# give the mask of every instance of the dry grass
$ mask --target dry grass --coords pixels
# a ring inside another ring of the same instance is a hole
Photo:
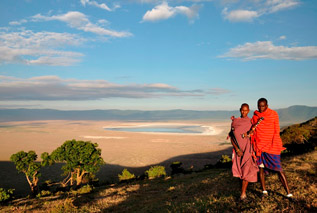
[[[283,159],[284,170],[288,179],[290,188],[296,200],[290,200],[285,197],[285,192],[276,174],[272,174],[266,177],[267,186],[269,193],[269,197],[261,198],[260,183],[250,184],[247,191],[248,195],[247,201],[242,203],[238,201],[240,189],[239,181],[232,177],[230,169],[214,169],[190,174],[151,180],[136,181],[131,183],[117,184],[110,185],[97,188],[91,193],[74,195],[74,193],[68,192],[58,196],[53,196],[36,199],[22,199],[13,201],[0,208],[1,212],[15,211],[18,212],[128,212],[317,212],[316,168],[317,162],[317,151],[298,156],[290,157]]]

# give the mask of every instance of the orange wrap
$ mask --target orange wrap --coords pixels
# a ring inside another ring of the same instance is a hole
[[[271,154],[280,154],[282,150],[286,150],[285,149],[282,145],[282,141],[280,137],[280,133],[279,120],[277,112],[269,108],[268,108],[262,113],[258,112],[260,111],[255,111],[251,121],[253,125],[257,123],[260,117],[264,117],[264,119],[257,127],[252,138],[253,147],[254,147],[257,156],[260,156],[262,152],[265,152]]]

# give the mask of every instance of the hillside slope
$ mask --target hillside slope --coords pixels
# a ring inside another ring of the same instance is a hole
[[[246,202],[239,202],[240,188],[239,180],[232,177],[231,169],[212,169],[197,171],[189,174],[185,174],[151,180],[147,179],[143,180],[137,180],[127,183],[121,183],[97,187],[93,190],[85,186],[77,190],[65,191],[58,191],[52,197],[48,191],[42,191],[42,196],[35,199],[24,198],[11,201],[0,206],[0,212],[18,211],[23,212],[27,211],[50,212],[285,212],[317,212],[316,170],[317,162],[316,138],[317,116],[303,123],[290,126],[281,133],[285,145],[297,145],[296,150],[300,147],[305,147],[309,146],[310,150],[305,149],[300,150],[307,153],[298,155],[298,152],[289,152],[282,156],[283,169],[287,177],[291,192],[295,198],[291,200],[285,197],[285,192],[276,174],[272,173],[266,177],[266,184],[270,196],[263,198],[261,196],[261,188],[260,183],[251,183],[248,188],[247,193],[248,198]]]
[[[317,212],[316,185],[316,174],[317,150],[310,153],[293,157],[289,157],[283,160],[283,166],[289,182],[289,186],[296,200],[290,200],[286,198],[284,190],[276,174],[272,174],[267,177],[267,185],[269,193],[269,197],[265,198],[261,198],[261,192],[259,183],[250,184],[247,192],[248,200],[242,203],[238,201],[240,189],[239,184],[237,179],[232,177],[230,169],[213,169],[181,176],[150,180],[142,180],[129,183],[115,184],[96,188],[92,193],[82,194],[71,192],[59,193],[59,195],[44,197],[37,199],[25,199],[15,200],[10,203],[0,207],[0,212],[18,211],[61,212],[176,212],[245,212],[255,212],[260,211],[269,212],[296,211]]]

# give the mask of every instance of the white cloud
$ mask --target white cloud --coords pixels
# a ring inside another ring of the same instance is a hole
[[[25,79],[5,76],[0,76],[0,99],[3,100],[98,100],[108,98],[113,98],[117,97],[124,98],[151,98],[155,97],[178,96],[180,97],[185,96],[203,96],[205,95],[204,91],[198,90],[192,90],[188,91],[179,89],[170,85],[162,83],[146,84],[118,84],[109,82],[105,80],[89,80],[67,79],[62,79],[57,76],[42,76]]]
[[[283,35],[278,38],[281,40],[285,40],[287,38],[285,37],[287,36]]]
[[[21,25],[28,22],[27,21],[26,19],[24,19],[17,21],[13,21],[9,22],[9,25]]]
[[[171,6],[170,8],[166,2],[165,2],[160,5],[158,5],[153,9],[151,11],[147,11],[143,17],[143,21],[155,21],[167,19],[175,15],[175,12]]]
[[[104,19],[100,19],[99,21],[98,19],[98,23],[102,25],[105,25],[106,26],[110,24],[110,22]]]
[[[108,11],[112,11],[112,9],[111,9],[104,3],[102,3],[100,4],[95,1],[87,0],[80,0],[81,4],[84,6],[86,6],[86,4],[89,5],[97,7],[101,9],[107,10]]]
[[[36,59],[28,61],[28,64],[35,65],[42,65],[59,66],[69,66],[77,63],[81,61],[77,58],[67,57],[55,57],[47,56],[43,56]]]
[[[266,3],[268,6],[268,12],[272,13],[277,12],[281,10],[289,9],[294,7],[300,4],[298,0],[267,0]]]
[[[226,7],[222,12],[222,13],[226,19],[232,22],[249,22],[253,20],[253,19],[258,17],[259,15],[256,11],[244,10],[235,10],[228,12],[228,9]]]
[[[51,21],[56,20],[61,21],[67,23],[70,27],[87,32],[89,32],[100,35],[104,35],[114,37],[126,37],[131,36],[133,35],[129,32],[125,32],[125,31],[120,32],[112,30],[107,29],[97,25],[90,22],[86,15],[80,12],[76,11],[71,11],[65,14],[50,16],[44,16],[40,14],[38,14],[32,17],[34,22],[35,21]]]
[[[220,95],[229,93],[232,91],[222,88],[213,88],[209,90],[208,93],[214,95]]]
[[[157,4],[158,3],[162,3],[163,1],[166,2],[174,3],[177,2],[177,3],[184,2],[193,2],[197,3],[204,2],[211,2],[215,0],[130,0],[130,1],[142,3],[150,3],[154,4],[153,3]]]
[[[169,6],[167,2],[163,2],[162,4],[156,6],[151,10],[146,12],[144,16],[143,17],[143,21],[149,21],[154,22],[156,21],[168,19],[175,16],[175,15],[180,14],[187,16],[188,19],[193,20],[193,19],[198,17],[198,12],[201,6],[197,5],[193,5],[190,7],[183,6],[179,6],[173,7]]]
[[[194,5],[190,7],[181,6],[177,6],[175,7],[176,13],[178,13],[186,15],[188,18],[189,19],[193,19],[199,16],[198,15],[199,9],[202,7],[199,5]]]
[[[244,4],[244,1],[222,1],[224,5],[230,6],[231,7],[230,11],[227,7],[225,8],[224,8],[222,13],[225,19],[226,19],[232,22],[248,22],[252,21],[256,18],[269,14],[278,12],[282,10],[291,9],[299,5],[300,4],[299,0],[267,0],[265,1],[248,1],[248,4]],[[248,5],[247,9],[244,9],[245,5]]]
[[[219,57],[234,58],[239,58],[243,60],[269,59],[280,60],[300,60],[317,59],[317,46],[290,47],[284,46],[276,46],[270,41],[258,41],[254,43],[246,43],[242,45],[238,45],[238,46],[231,49],[226,53]]]
[[[0,63],[14,63],[33,64],[37,64],[57,66],[67,66],[79,62],[83,54],[77,52],[67,51],[62,50],[67,46],[77,46],[82,44],[86,40],[78,36],[67,33],[43,32],[35,32],[28,30],[24,30],[26,31],[14,32],[0,31]]]

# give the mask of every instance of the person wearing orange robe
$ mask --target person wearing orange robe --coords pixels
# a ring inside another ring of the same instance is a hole
[[[253,145],[256,153],[257,159],[257,163],[260,169],[260,180],[262,187],[264,196],[268,195],[268,192],[266,190],[264,174],[264,169],[277,172],[280,180],[287,193],[287,197],[291,197],[293,196],[290,192],[287,181],[286,177],[282,169],[280,157],[281,151],[286,150],[282,145],[282,141],[280,135],[279,118],[277,112],[269,108],[268,107],[268,101],[264,98],[260,98],[257,103],[259,109],[255,111],[251,121],[254,126],[262,116],[264,119],[256,128],[250,132],[252,140]]]

